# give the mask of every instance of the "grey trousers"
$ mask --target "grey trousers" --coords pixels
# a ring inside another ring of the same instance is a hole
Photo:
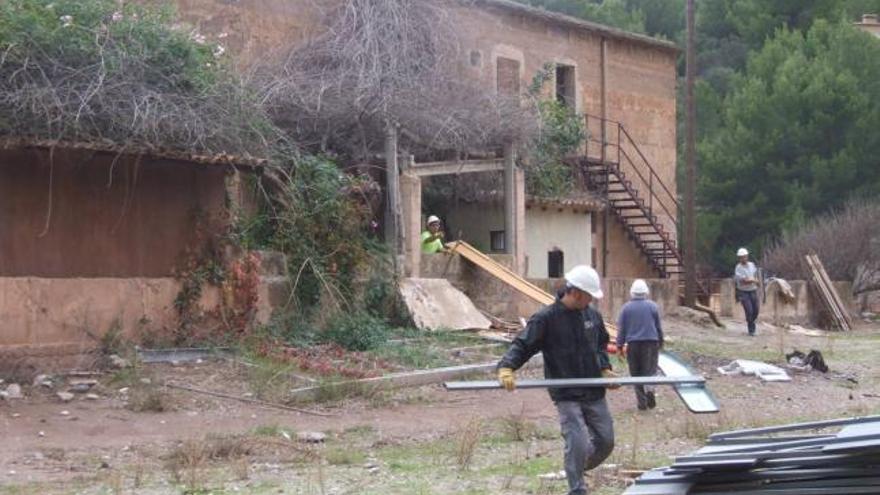
[[[584,478],[584,472],[601,464],[612,452],[614,445],[613,421],[605,399],[590,401],[560,401],[556,403],[560,421],[562,435],[565,443],[564,458],[564,467],[569,486],[569,495],[587,495],[587,488]]]
[[[657,372],[659,353],[659,341],[637,341],[628,343],[627,359],[630,375],[635,377],[642,376],[655,376]],[[649,386],[643,386],[639,385],[634,387],[638,406],[641,410],[647,408],[647,391],[653,392],[653,388]]]

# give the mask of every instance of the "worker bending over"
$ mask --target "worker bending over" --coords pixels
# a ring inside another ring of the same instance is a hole
[[[602,317],[590,304],[603,296],[599,276],[592,267],[577,266],[565,275],[566,284],[554,303],[544,307],[531,317],[525,329],[514,341],[498,365],[498,380],[507,391],[513,391],[515,387],[514,371],[522,366],[539,351],[543,353],[545,379],[597,378],[614,376],[606,350],[609,339]],[[564,464],[570,495],[583,495],[587,493],[583,471],[597,467],[610,455],[614,446],[613,422],[605,398],[605,388],[561,388],[548,391],[558,411],[562,435],[565,441]]]
[[[631,376],[655,376],[658,368],[659,351],[663,346],[664,338],[657,304],[649,299],[649,289],[647,284],[643,279],[638,279],[633,282],[630,290],[631,300],[622,307],[618,320],[618,333],[616,342],[621,356],[627,359],[629,370]],[[653,387],[640,385],[635,387],[638,410],[652,409],[657,406]]]

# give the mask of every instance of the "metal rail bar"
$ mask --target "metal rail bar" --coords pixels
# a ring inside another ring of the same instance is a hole
[[[809,430],[876,422],[880,423],[880,415],[847,418],[792,424],[770,427],[746,429],[733,431],[716,433],[709,436],[709,440],[716,440],[784,432],[804,430]]]
[[[694,384],[705,384],[705,378],[701,376],[673,377],[658,377],[590,378],[572,379],[522,380],[516,382],[516,387],[520,389],[543,388],[605,387],[616,385],[671,385]],[[482,381],[469,381],[449,382],[443,383],[447,391],[493,390],[502,388],[498,380],[484,380]]]

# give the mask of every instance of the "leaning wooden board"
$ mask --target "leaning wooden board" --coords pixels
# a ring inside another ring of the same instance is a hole
[[[841,330],[847,331],[852,329],[852,320],[847,310],[823,266],[817,255],[810,254],[805,257],[810,269],[816,286],[825,303],[828,308],[831,315],[836,321]]]
[[[494,260],[464,241],[455,241],[445,245],[452,253],[457,254],[470,261],[496,278],[539,304],[546,305],[552,304],[555,300],[554,296],[535,285],[508,268]],[[612,340],[616,339],[618,329],[612,324],[606,322],[606,328],[610,335]]]
[[[840,295],[827,272],[825,269],[824,265],[816,254],[811,254],[813,263],[824,282],[837,306],[839,311],[849,327],[849,329],[852,329],[853,321],[849,312]]]

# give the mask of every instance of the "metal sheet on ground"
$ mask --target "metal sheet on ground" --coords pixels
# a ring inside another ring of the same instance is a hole
[[[706,388],[704,384],[683,384],[673,387],[677,394],[691,412],[699,414],[716,413],[719,411],[719,406],[717,401],[713,394]],[[665,351],[660,353],[658,361],[658,366],[662,373],[669,377],[694,375],[693,370],[679,357],[671,353]]]
[[[419,329],[428,330],[438,330],[442,329],[457,330],[469,330],[488,329],[492,323],[476,308],[471,300],[463,293],[451,285],[447,279],[431,279],[405,278],[400,281],[400,292],[414,322]]]

